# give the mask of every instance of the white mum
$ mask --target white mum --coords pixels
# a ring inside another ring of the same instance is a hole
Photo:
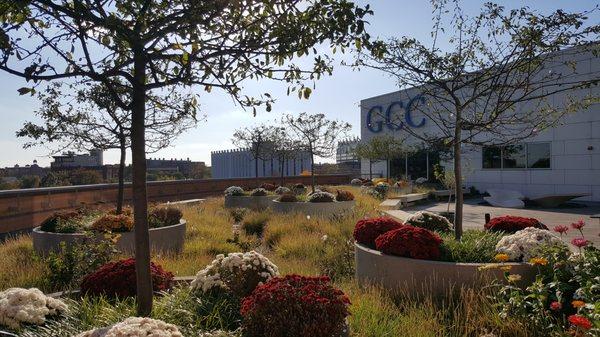
[[[47,317],[61,314],[67,312],[67,305],[61,300],[46,296],[43,292],[36,288],[27,289],[19,288],[10,288],[0,292],[0,326],[6,326],[12,329],[19,329],[22,324],[30,324],[41,325],[45,323]]]
[[[133,317],[129,317],[125,321],[118,323],[107,329],[99,329],[83,332],[75,337],[183,337],[176,326],[162,321],[149,318]]]
[[[232,331],[214,330],[216,331],[207,332],[203,332],[199,334],[199,337],[236,337],[240,336],[240,332],[238,331]]]
[[[501,253],[506,253],[511,261],[521,261],[528,262],[533,256],[535,249],[543,245],[553,244],[560,245],[564,245],[560,238],[549,231],[532,227],[528,227],[511,235],[504,236],[496,245],[496,252]]]
[[[240,196],[244,194],[244,189],[238,186],[231,186],[224,190],[224,195],[229,196]]]
[[[448,219],[438,214],[426,211],[419,211],[408,217],[405,221],[405,223],[416,227],[426,228],[432,230],[437,230],[448,231],[452,229],[452,225]]]
[[[244,253],[231,253],[226,256],[222,254],[218,255],[211,263],[202,270],[198,272],[191,284],[191,289],[207,292],[216,289],[224,289],[240,296],[244,296],[250,293],[256,286],[265,282],[279,274],[278,267],[267,258],[255,251]]]
[[[288,188],[283,186],[279,186],[275,191],[276,194],[281,195],[291,193],[291,190]]]

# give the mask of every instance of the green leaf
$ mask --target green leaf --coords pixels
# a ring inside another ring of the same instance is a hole
[[[23,88],[19,88],[18,91],[19,95],[25,95],[29,93],[33,94],[36,91],[32,88],[22,87]]]

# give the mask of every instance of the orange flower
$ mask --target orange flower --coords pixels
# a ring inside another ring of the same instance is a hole
[[[548,260],[544,258],[533,258],[531,259],[530,259],[529,263],[533,265],[539,265],[544,266],[548,264]]]
[[[507,262],[509,259],[509,255],[504,253],[499,253],[494,257],[496,261],[501,262]]]
[[[578,300],[573,300],[571,303],[574,308],[579,308],[584,307],[586,303],[584,301]]]

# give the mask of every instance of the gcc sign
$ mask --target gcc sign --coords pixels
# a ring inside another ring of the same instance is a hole
[[[413,105],[416,103],[424,103],[425,99],[422,95],[418,95],[409,100],[407,104],[402,101],[393,101],[385,110],[385,120],[380,120],[373,122],[373,116],[384,116],[383,110],[384,112],[383,106],[379,105],[371,107],[366,116],[366,125],[369,130],[374,133],[378,133],[382,131],[384,122],[390,130],[395,131],[402,129],[405,124],[413,128],[419,128],[424,126],[426,122],[425,118],[422,118],[420,122],[417,124],[413,121],[412,116]],[[404,116],[404,122],[396,123],[392,122],[392,109],[397,106],[405,111]]]

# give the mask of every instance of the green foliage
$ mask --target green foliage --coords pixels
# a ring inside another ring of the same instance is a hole
[[[40,229],[45,232],[66,233],[73,233],[78,231],[81,229],[80,222],[82,218],[82,214],[78,212],[74,211],[63,212],[59,211],[54,213],[45,219],[40,225]]]
[[[476,263],[487,263],[494,262],[494,257],[496,254],[495,248],[498,241],[502,238],[503,234],[479,230],[466,230],[463,235],[460,241],[457,241],[452,233],[442,235],[443,241],[441,248],[441,260],[451,262]]]
[[[70,172],[69,177],[70,183],[73,185],[85,185],[98,184],[103,182],[103,177],[98,171],[86,169],[78,169]]]
[[[270,218],[268,214],[264,213],[257,213],[252,216],[244,221],[242,225],[242,228],[247,235],[256,235],[262,237],[265,228]]]
[[[115,243],[116,237],[108,236],[98,242],[97,238],[91,237],[87,238],[85,242],[66,245],[65,242],[61,242],[59,252],[51,252],[45,260],[48,270],[46,277],[48,288],[56,290],[71,289],[78,288],[80,282],[83,277],[97,269],[104,264],[110,261],[117,252],[115,248]]]
[[[53,171],[51,171],[42,179],[41,184],[42,187],[49,187],[64,186],[68,186],[72,184],[69,180],[68,173],[64,171],[58,171],[60,172]]]
[[[244,208],[234,208],[229,211],[229,213],[234,222],[237,223],[241,222],[244,218],[248,212],[248,209]]]
[[[181,210],[176,207],[168,206],[157,206],[150,210],[148,217],[148,223],[151,228],[157,228],[179,224],[182,218],[183,214]]]
[[[323,243],[318,249],[319,256],[318,263],[320,274],[329,276],[334,281],[338,281],[352,277],[355,271],[354,250],[354,240],[351,236],[335,237],[324,236],[322,239]]]
[[[40,187],[40,177],[36,175],[28,175],[20,178],[20,187],[23,188],[36,188]]]

